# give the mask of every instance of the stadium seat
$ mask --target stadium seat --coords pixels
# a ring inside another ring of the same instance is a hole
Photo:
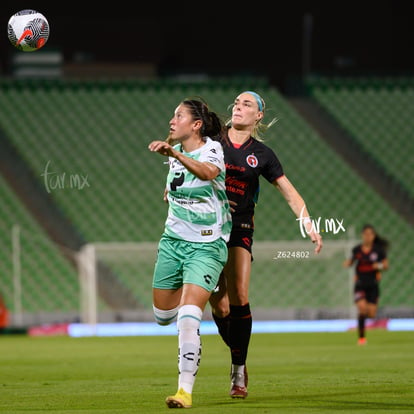
[[[389,174],[397,179],[408,193],[414,196],[414,189],[412,185],[414,178],[413,162],[414,144],[411,133],[414,129],[414,84],[403,79],[399,82],[390,83],[379,79],[362,81],[353,85],[348,82],[334,83],[325,79],[322,83],[316,82],[310,88],[312,96],[348,131],[367,153],[371,154]]]

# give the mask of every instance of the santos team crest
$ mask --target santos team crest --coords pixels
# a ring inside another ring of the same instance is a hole
[[[255,168],[258,166],[258,161],[257,157],[253,154],[251,154],[246,157],[246,161],[250,167]]]

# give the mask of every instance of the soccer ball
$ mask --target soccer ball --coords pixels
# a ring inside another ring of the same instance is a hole
[[[25,52],[29,52],[38,50],[45,45],[49,37],[49,23],[43,14],[31,9],[26,9],[18,12],[11,16],[8,23],[8,38],[13,45],[20,50]]]

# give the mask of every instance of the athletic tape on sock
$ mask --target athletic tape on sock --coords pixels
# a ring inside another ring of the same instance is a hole
[[[153,309],[154,317],[157,323],[164,326],[171,324],[176,318],[178,313],[178,307],[170,310],[163,310],[156,308],[153,304]]]

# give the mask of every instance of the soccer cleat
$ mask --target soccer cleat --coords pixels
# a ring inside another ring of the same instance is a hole
[[[242,399],[246,398],[248,394],[247,389],[248,377],[246,367],[244,370],[244,374],[232,373],[231,374],[231,387],[230,394],[231,398],[238,399]]]
[[[366,345],[367,343],[367,339],[364,337],[360,338],[358,340],[358,345]]]
[[[230,394],[231,398],[236,399],[244,399],[246,398],[248,394],[247,389],[245,386],[238,386],[234,384],[233,384],[231,388]]]
[[[180,388],[174,396],[170,396],[166,398],[166,403],[169,408],[191,408],[192,406],[192,395],[188,393],[181,388]]]

